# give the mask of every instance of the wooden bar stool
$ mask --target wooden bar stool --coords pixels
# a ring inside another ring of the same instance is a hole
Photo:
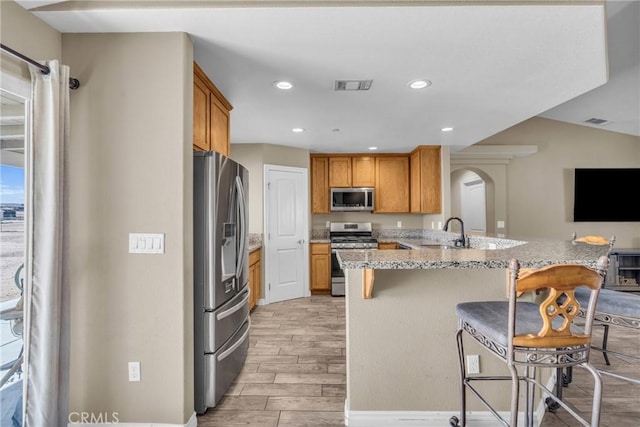
[[[608,239],[603,236],[597,235],[586,235],[578,237],[576,231],[572,235],[572,242],[574,245],[579,244],[584,244],[602,246],[609,246],[606,255],[610,256],[617,237],[614,235]],[[572,367],[565,369],[559,368],[557,373],[556,396],[562,400],[563,387],[567,387],[572,381]],[[596,312],[594,326],[599,326],[603,328],[603,334],[601,347],[596,347],[592,346],[592,349],[602,349],[602,353],[606,364],[611,365],[606,351],[609,332],[609,325],[605,322],[599,322],[597,312],[599,307],[596,307]],[[583,308],[588,303],[589,293],[579,288],[576,291],[576,298]],[[548,410],[555,413],[559,406],[553,399],[548,398],[546,402]],[[602,288],[599,297],[599,305],[603,296]],[[604,288],[606,284],[606,277],[602,287]],[[578,316],[582,316],[579,312]]]
[[[582,424],[586,426],[599,426],[602,385],[599,373],[589,362],[592,327],[598,295],[603,282],[609,261],[608,256],[603,256],[598,260],[597,269],[592,269],[582,265],[566,264],[552,265],[536,269],[529,269],[521,274],[519,262],[513,259],[510,264],[510,285],[508,301],[489,301],[460,303],[455,307],[458,320],[457,341],[461,381],[461,416],[450,418],[450,426],[466,426],[466,391],[473,393],[504,426],[517,426],[518,418],[520,380],[526,385],[525,396],[524,425],[533,426],[534,390],[538,386]],[[537,368],[565,368],[579,366],[586,368],[594,377],[594,386],[591,418],[590,423],[565,402],[558,398],[535,377]],[[463,344],[463,333],[483,345],[488,351],[506,364],[511,375],[499,376],[468,375]],[[480,393],[473,383],[480,381],[491,381],[506,380],[511,381],[510,420],[505,420]],[[583,323],[579,328],[572,325],[581,308],[574,295],[575,288],[586,287],[590,294]],[[517,293],[533,291],[546,288],[547,298],[539,304],[517,300]],[[523,368],[523,374],[519,373],[518,368]]]

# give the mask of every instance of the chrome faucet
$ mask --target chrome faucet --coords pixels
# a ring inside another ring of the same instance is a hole
[[[454,240],[454,245],[457,247],[461,247],[465,248],[466,246],[466,239],[464,231],[464,224],[461,218],[457,217],[451,217],[446,220],[446,221],[443,228],[443,231],[448,231],[448,227],[451,220],[456,220],[460,222],[461,229],[461,233],[460,238]]]

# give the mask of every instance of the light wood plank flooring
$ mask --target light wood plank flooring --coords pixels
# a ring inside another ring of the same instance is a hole
[[[640,385],[602,374],[603,384],[603,398],[601,406],[601,426],[632,427],[640,426]],[[569,402],[586,420],[590,419],[593,390],[593,380],[591,374],[583,369],[574,369],[572,382],[563,390],[563,398]],[[622,327],[610,326],[608,349],[640,357],[640,331]],[[598,369],[605,370],[620,375],[640,379],[640,362],[609,355],[611,366],[606,366],[602,353],[592,350],[591,362]],[[581,425],[568,413],[560,407],[556,413],[547,412],[540,427],[558,427],[577,426]],[[594,344],[601,345],[603,327],[594,327]]]
[[[344,299],[326,296],[311,297],[256,307],[252,314],[249,354],[244,369],[217,407],[198,417],[198,426],[207,427],[259,426],[264,427],[325,427],[344,426],[345,372],[345,318]],[[640,386],[603,375],[604,387],[601,426],[635,427],[640,425]],[[573,375],[573,381],[564,391],[565,398],[579,410],[589,415],[592,389],[590,373],[577,368]],[[611,349],[640,355],[640,332],[612,326],[609,339]],[[571,427],[580,425],[561,408],[555,413],[547,412],[541,427]],[[612,366],[607,369],[623,375],[634,375],[640,378],[640,364],[611,357]],[[605,368],[602,354],[594,352],[591,359],[598,368]],[[602,328],[596,328],[596,334],[602,334]]]
[[[205,427],[259,426],[264,427],[325,427],[344,426],[345,376],[345,311],[344,298],[327,296],[314,296],[305,298],[256,307],[251,315],[250,347],[244,369],[217,407],[198,417],[198,426]]]

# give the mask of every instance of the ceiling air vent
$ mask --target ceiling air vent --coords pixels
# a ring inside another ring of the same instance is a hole
[[[336,80],[334,88],[335,91],[362,91],[369,90],[372,84],[372,80]]]
[[[605,125],[610,123],[608,120],[596,118],[591,118],[587,120],[585,120],[585,123],[588,123],[596,125]]]

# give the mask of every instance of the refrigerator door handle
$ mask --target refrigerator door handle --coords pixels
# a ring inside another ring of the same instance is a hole
[[[245,297],[243,297],[241,301],[237,304],[230,308],[229,309],[217,314],[216,317],[217,320],[221,320],[231,315],[241,309],[244,304],[248,301],[250,294],[250,289],[248,289]]]
[[[245,258],[244,253],[246,249],[246,214],[245,195],[242,182],[239,176],[236,176],[235,184],[238,194],[238,199],[240,211],[240,245],[237,256],[238,261],[236,268],[236,282],[241,275],[242,270],[244,266]],[[244,284],[236,283],[238,291]]]
[[[247,338],[248,337],[251,326],[251,320],[249,316],[247,319],[248,324],[249,324],[247,329],[245,332],[238,341],[237,341],[229,348],[217,356],[217,361],[221,361],[230,356]]]

